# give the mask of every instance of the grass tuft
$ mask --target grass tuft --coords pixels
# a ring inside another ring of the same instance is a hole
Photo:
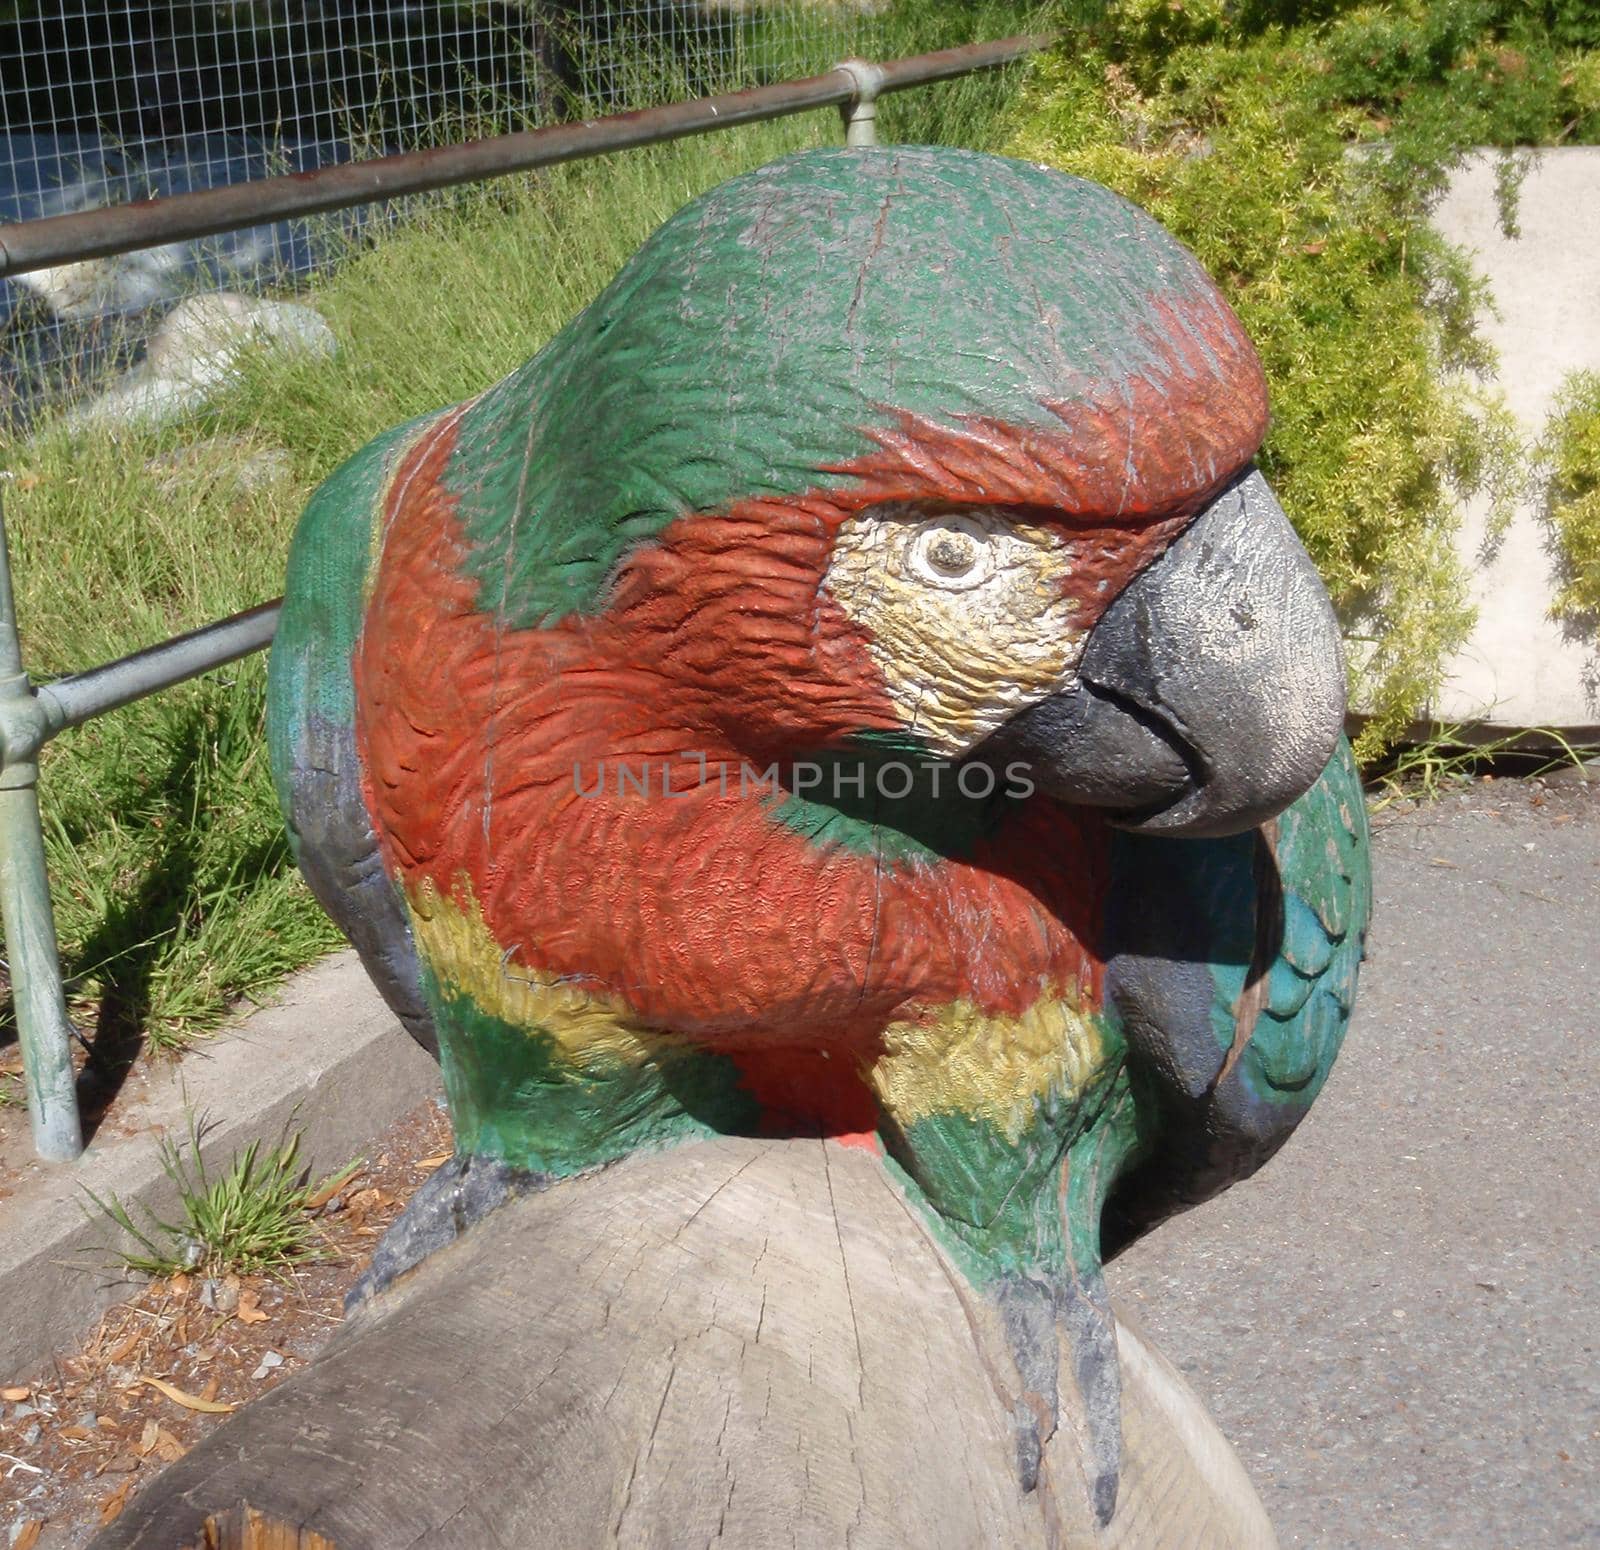
[[[250,1143],[219,1176],[208,1172],[201,1149],[209,1125],[191,1115],[187,1149],[165,1137],[159,1144],[163,1169],[179,1191],[183,1219],[168,1223],[147,1212],[142,1226],[113,1192],[106,1199],[83,1187],[97,1210],[137,1243],[138,1249],[116,1251],[119,1262],[129,1270],[156,1278],[188,1273],[203,1275],[277,1273],[319,1257],[317,1234],[308,1212],[312,1202],[332,1194],[355,1174],[359,1161],[313,1184],[299,1160],[300,1134],[286,1135],[263,1153],[259,1139]]]
[[[1534,778],[1567,768],[1586,768],[1600,753],[1595,747],[1572,744],[1555,729],[1519,730],[1489,741],[1472,741],[1458,724],[1441,727],[1423,741],[1395,744],[1369,774],[1369,809],[1377,813],[1400,802],[1432,803],[1488,774],[1509,768],[1517,775]]]

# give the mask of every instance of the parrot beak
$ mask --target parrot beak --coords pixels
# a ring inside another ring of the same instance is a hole
[[[1275,816],[1313,785],[1333,753],[1344,723],[1346,685],[1340,633],[1324,585],[1263,477],[1252,469],[1206,508],[1162,555],[1123,590],[1092,629],[1072,688],[1024,710],[992,738],[983,755],[1026,762],[1036,787],[1057,800],[1108,809],[1119,827],[1202,838],[1246,831]]]

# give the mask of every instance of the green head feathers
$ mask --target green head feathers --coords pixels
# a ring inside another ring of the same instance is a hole
[[[799,153],[711,190],[660,227],[599,297],[526,366],[484,394],[466,413],[447,486],[459,496],[485,610],[504,608],[509,625],[535,625],[593,606],[618,555],[680,517],[749,497],[795,493],[848,480],[840,468],[875,451],[873,435],[907,412],[952,425],[996,421],[1070,437],[1078,410],[1094,423],[1085,462],[1118,462],[1125,487],[1137,487],[1152,444],[1144,421],[1156,401],[1180,483],[1199,489],[1233,473],[1260,441],[1260,415],[1218,441],[1202,405],[1260,397],[1259,367],[1232,314],[1194,258],[1148,216],[1104,187],[1024,162],[950,149],[889,147]]]

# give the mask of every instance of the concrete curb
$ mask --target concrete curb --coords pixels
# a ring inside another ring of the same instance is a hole
[[[177,1192],[161,1169],[157,1143],[162,1134],[184,1135],[191,1112],[214,1122],[203,1155],[220,1165],[255,1138],[274,1143],[287,1125],[303,1131],[302,1153],[312,1169],[328,1172],[358,1155],[365,1144],[425,1099],[442,1092],[437,1066],[405,1033],[376,994],[354,954],[346,951],[291,981],[281,1002],[248,1017],[185,1057],[180,1068],[158,1073],[114,1126],[103,1127],[77,1164],[26,1164],[14,1194],[0,1201],[0,1383],[28,1377],[59,1348],[74,1342],[102,1310],[127,1293],[127,1278],[109,1266],[120,1233],[104,1217],[85,1215],[86,1188],[103,1197],[113,1190],[140,1221],[140,1206],[165,1216],[177,1209]]]

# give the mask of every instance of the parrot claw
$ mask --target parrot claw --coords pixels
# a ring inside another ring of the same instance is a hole
[[[1045,1452],[1060,1423],[1061,1356],[1064,1336],[1072,1376],[1079,1392],[1079,1455],[1095,1520],[1104,1528],[1114,1516],[1119,1487],[1122,1446],[1120,1374],[1114,1324],[1102,1278],[1095,1276],[1056,1283],[1024,1277],[1010,1279],[1001,1286],[998,1300],[1003,1326],[1023,1387],[1013,1406],[1019,1482],[1025,1493],[1036,1488]]]
[[[1059,1327],[1065,1331],[1081,1401],[1080,1456],[1096,1520],[1103,1527],[1109,1524],[1115,1511],[1120,1481],[1122,1444],[1120,1368],[1114,1321],[1103,1279],[1097,1272],[1085,1280],[1070,1282],[1060,1289],[1057,1306]]]
[[[552,1180],[549,1174],[516,1169],[497,1159],[458,1153],[437,1169],[418,1190],[378,1243],[369,1266],[346,1296],[345,1311],[350,1316],[429,1255],[460,1237],[471,1225],[511,1197],[545,1188]]]

